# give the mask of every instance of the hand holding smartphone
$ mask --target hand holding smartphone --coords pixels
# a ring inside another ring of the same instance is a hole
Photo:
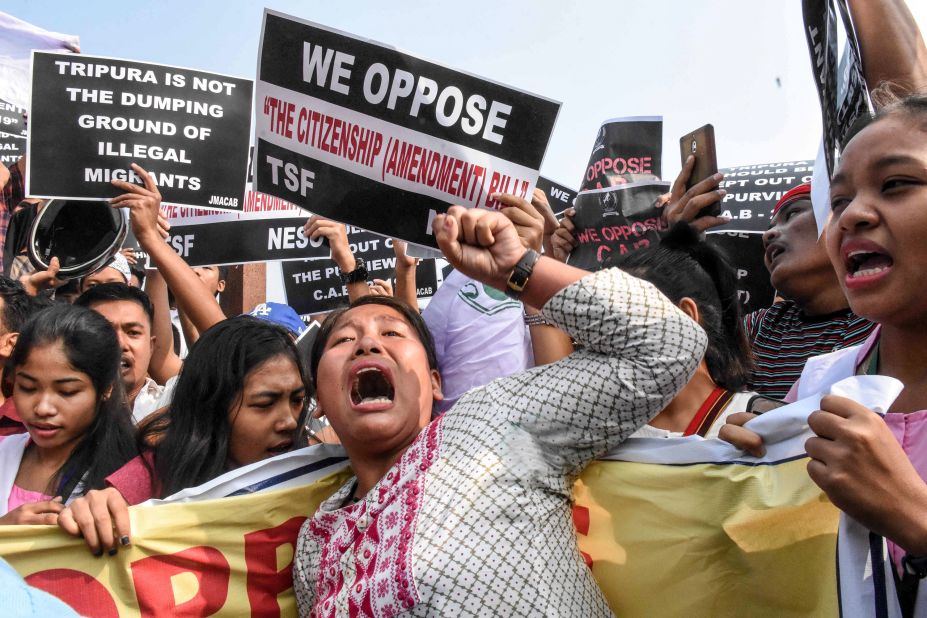
[[[689,156],[695,156],[695,163],[686,185],[687,190],[691,188],[698,183],[716,174],[718,170],[715,143],[715,138],[713,125],[707,124],[680,138],[680,147],[681,165],[684,167]],[[701,210],[698,216],[718,216],[721,211],[721,205],[719,201]]]

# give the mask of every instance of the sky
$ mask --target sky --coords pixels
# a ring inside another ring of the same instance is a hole
[[[612,0],[608,3],[547,0],[512,2],[504,0],[356,1],[275,0],[267,3],[242,0],[162,0],[143,2],[4,0],[2,10],[46,29],[80,36],[83,53],[170,64],[254,79],[264,6],[387,44],[428,59],[562,102],[562,108],[540,173],[569,187],[578,188],[599,125],[608,118],[639,115],[664,116],[664,178],[672,179],[679,170],[678,137],[708,122],[715,126],[719,167],[815,158],[820,137],[820,113],[802,28],[801,3],[797,0],[650,0],[643,2]],[[908,2],[923,30],[927,29],[927,1]]]

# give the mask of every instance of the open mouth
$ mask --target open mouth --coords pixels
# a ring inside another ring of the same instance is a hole
[[[350,394],[352,404],[356,406],[369,405],[387,405],[392,403],[395,395],[394,388],[387,373],[375,366],[364,366],[357,370],[353,375]]]
[[[854,250],[845,253],[845,263],[848,279],[856,279],[878,275],[886,271],[892,267],[893,261],[890,256],[880,251],[864,250]]]
[[[131,369],[133,365],[132,360],[125,356],[121,358],[120,365],[120,371],[125,372]]]
[[[774,261],[776,259],[783,254],[786,250],[784,246],[777,243],[773,243],[768,246],[765,251],[765,260],[767,265],[771,265]]]

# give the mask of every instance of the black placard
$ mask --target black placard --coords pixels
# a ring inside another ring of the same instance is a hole
[[[711,231],[765,232],[769,227],[772,210],[777,201],[789,190],[804,182],[810,182],[814,166],[814,160],[759,164],[727,168],[719,170],[726,176],[719,186],[728,192],[722,200],[721,214],[732,219],[730,223],[712,229]]]
[[[539,176],[536,186],[536,188],[544,192],[551,208],[556,215],[559,215],[569,208],[572,207],[578,192],[543,176]]]
[[[27,180],[27,192],[32,196],[77,199],[107,199],[121,192],[110,184],[112,179],[139,181],[129,166],[133,161],[152,174],[165,202],[181,205],[240,211],[245,190],[251,122],[252,81],[223,75],[128,60],[34,52]]]
[[[770,282],[769,274],[764,262],[764,251],[762,235],[757,233],[721,232],[708,232],[706,241],[721,248],[734,268],[737,280],[737,290],[743,314],[745,315],[759,309],[771,306],[775,297],[775,290]]]
[[[25,110],[5,101],[0,100],[0,132],[7,133],[24,138],[27,134],[25,118]]]
[[[656,181],[644,181],[598,190],[580,192],[575,201],[575,215],[572,220],[576,229],[575,234],[578,245],[569,256],[568,264],[591,271],[600,269],[603,261],[615,253],[622,254],[658,243],[661,231],[665,230],[666,226],[656,205],[657,198],[669,189],[668,183]]]
[[[869,94],[863,73],[859,48],[846,0],[836,0],[836,6],[840,13],[846,37],[845,51],[838,66],[838,36],[835,9],[835,0],[803,0],[802,4],[805,33],[822,113],[824,152],[829,176],[833,174],[837,153],[849,129],[858,117],[869,112]]]
[[[429,221],[452,205],[500,207],[490,196],[500,191],[529,198],[559,110],[558,103],[402,53],[390,47],[266,10],[256,86],[257,108],[255,174],[256,190],[282,198],[321,215],[423,245],[435,247]]]
[[[347,290],[340,280],[340,272],[332,259],[312,259],[303,261],[289,261],[282,264],[284,283],[288,304],[301,314],[315,314],[330,311],[348,304]],[[395,290],[395,255],[392,248],[392,240],[349,225],[348,238],[355,256],[364,259],[368,273],[368,281],[375,279],[390,280]],[[437,291],[437,278],[434,260],[421,260],[416,269],[417,298],[430,298]]]
[[[20,158],[26,154],[26,139],[14,134],[0,132],[0,163],[9,167],[16,163]]]
[[[599,189],[643,180],[660,179],[662,175],[662,118],[658,116],[651,117],[637,117],[619,118],[606,121],[599,129],[584,175],[580,190]]]

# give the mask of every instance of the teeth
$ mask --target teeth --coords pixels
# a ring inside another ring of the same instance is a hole
[[[366,367],[357,371],[356,375],[358,375],[374,371],[375,372],[380,372],[380,370],[374,367]]]
[[[386,397],[365,397],[360,403],[373,403],[377,404],[384,403],[390,403],[392,400]]]
[[[875,275],[888,269],[884,267],[878,267],[876,268],[872,268],[862,269],[851,274],[852,279],[853,278]]]
[[[847,257],[851,258],[860,255],[864,255],[872,252],[870,252],[861,250],[856,250],[858,251],[853,251],[849,253]]]

